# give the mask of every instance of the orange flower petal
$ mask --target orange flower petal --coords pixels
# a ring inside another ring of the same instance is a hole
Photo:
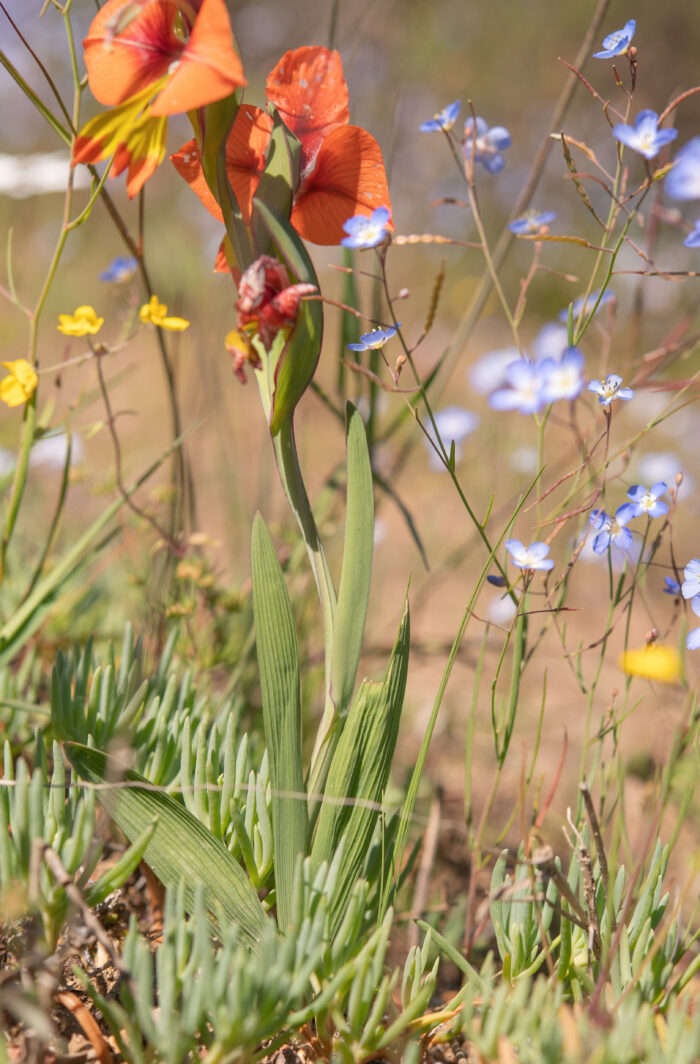
[[[349,106],[348,93],[339,53],[319,46],[297,48],[286,53],[271,72],[266,81],[267,98],[278,110],[283,121],[302,143],[303,153],[302,163],[305,168],[312,162],[323,141],[331,132],[349,121]]]
[[[265,156],[273,123],[272,118],[259,108],[249,105],[242,105],[238,111],[227,142],[226,157],[228,175],[245,223],[250,223],[252,200],[265,166]],[[196,140],[191,140],[170,157],[176,169],[199,197],[206,208],[219,220],[223,221],[222,212],[204,177],[199,150]]]
[[[186,42],[175,34],[174,27],[178,9],[174,0],[162,0],[141,4],[136,0],[108,0],[95,17],[83,42],[90,89],[98,101],[108,106],[120,104],[167,73],[172,63],[180,58],[186,46]]]
[[[153,114],[162,116],[196,108],[223,98],[245,83],[241,62],[235,50],[225,0],[202,0],[190,37],[187,41],[175,32],[179,5],[172,0],[150,0],[145,4],[135,0],[108,0],[93,21],[83,44],[90,88],[100,102],[107,105],[119,104],[164,76],[170,75],[153,106]]]
[[[370,215],[377,206],[390,207],[389,191],[380,147],[372,136],[364,128],[353,126],[342,126],[330,134],[322,143],[313,170],[304,181],[295,201],[291,214],[291,223],[303,238],[320,245],[338,244],[345,234],[342,224],[356,214]]]
[[[225,0],[202,0],[192,32],[180,61],[165,87],[159,95],[152,108],[153,115],[168,115],[198,108],[221,99],[231,94],[239,87],[247,84],[240,59],[234,47],[230,22]]]
[[[203,173],[199,148],[197,142],[194,138],[181,146],[178,151],[171,155],[170,159],[179,174],[189,185],[209,212],[218,220],[223,222],[223,214],[219,205],[211,191]]]

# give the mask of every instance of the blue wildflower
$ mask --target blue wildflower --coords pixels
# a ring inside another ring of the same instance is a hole
[[[694,224],[694,228],[688,235],[684,241],[684,245],[687,247],[694,248],[700,247],[700,219],[697,219]]]
[[[686,649],[691,650],[700,649],[700,626],[690,631],[687,636],[686,643]],[[690,606],[696,616],[700,617],[700,594],[691,599]]]
[[[477,414],[457,406],[451,406],[434,413],[434,420],[437,432],[448,454],[453,441],[455,446],[455,462],[461,459],[463,451],[462,445],[467,436],[476,430],[479,424],[479,418]],[[442,459],[430,447],[429,458],[429,463],[432,469],[440,472],[445,468]],[[430,437],[436,443],[432,424],[427,423],[425,427]]]
[[[619,507],[614,516],[609,515],[605,511],[598,509],[592,511],[590,517],[591,525],[597,533],[593,540],[593,551],[598,554],[603,554],[608,547],[613,546],[624,552],[628,551],[632,545],[632,534],[625,526],[632,517],[632,508],[629,504],[625,504]]]
[[[516,235],[530,235],[539,233],[542,228],[548,225],[557,217],[556,212],[550,211],[538,211],[533,209],[526,212],[518,218],[508,224],[508,228]]]
[[[98,279],[103,282],[124,283],[129,281],[134,275],[138,266],[138,262],[135,257],[123,256],[118,256],[109,264],[107,268],[98,274]]]
[[[681,592],[681,587],[679,582],[675,578],[669,577],[664,577],[664,585],[663,592],[677,597]]]
[[[360,351],[381,349],[388,340],[395,336],[401,323],[397,325],[389,327],[385,329],[378,328],[360,336],[360,343],[351,343],[346,346],[355,351]]]
[[[576,347],[569,347],[560,359],[546,358],[539,363],[539,371],[542,383],[543,403],[548,404],[561,399],[573,400],[580,394],[584,386],[583,370],[584,366],[584,357]]]
[[[506,541],[505,546],[511,557],[512,563],[520,569],[531,570],[551,570],[554,566],[554,561],[546,557],[550,550],[550,546],[546,542],[536,541],[527,547],[520,541],[516,539]]]
[[[622,377],[616,374],[610,374],[602,381],[595,379],[590,381],[588,385],[588,390],[598,394],[598,401],[600,405],[607,407],[616,399],[625,400],[633,399],[634,391],[628,387],[620,387],[622,383]]]
[[[681,588],[682,594],[685,599],[690,599],[694,598],[700,594],[700,559],[696,558],[690,561],[686,566],[684,570],[684,580]]]
[[[489,173],[494,174],[502,170],[505,164],[501,153],[511,145],[510,133],[503,127],[495,127],[489,128],[485,120],[480,117],[476,117],[476,138],[474,138],[474,120],[470,116],[465,123],[464,131],[466,137],[463,149],[466,160],[470,162],[473,154],[474,162],[479,162],[486,168]]]
[[[458,116],[461,105],[459,100],[452,103],[439,112],[431,119],[422,123],[420,127],[420,131],[426,132],[449,131],[453,126]]]
[[[662,147],[674,140],[678,134],[678,129],[658,129],[659,116],[657,112],[648,109],[640,112],[635,121],[634,127],[620,122],[614,125],[612,131],[614,137],[623,144],[649,160],[657,156]]]
[[[568,349],[568,331],[566,326],[552,322],[548,322],[540,329],[532,344],[532,351],[536,362],[542,362],[546,357],[559,361]]]
[[[592,311],[598,301],[600,294],[600,290],[596,290],[586,299],[582,296],[573,301],[572,310],[574,321],[582,316],[587,317]],[[615,296],[612,291],[606,290],[597,306],[597,311],[606,304],[614,300]],[[568,323],[569,306],[559,311],[558,320],[563,323]]]
[[[598,58],[613,58],[617,56],[626,54],[636,29],[636,21],[631,18],[621,30],[615,31],[604,38],[603,42],[603,49],[592,56]]]
[[[507,385],[506,369],[509,365],[522,357],[518,348],[513,347],[491,351],[484,355],[471,366],[468,372],[469,383],[473,389],[480,394],[487,395],[496,389]]]
[[[343,228],[348,235],[341,239],[340,243],[347,248],[356,249],[366,249],[374,247],[383,242],[387,234],[387,225],[390,219],[390,209],[384,206],[380,206],[375,209],[369,217],[362,215],[356,215],[350,218],[343,224]]]
[[[544,404],[543,381],[539,365],[525,358],[520,358],[507,366],[505,370],[506,381],[505,386],[494,391],[489,397],[489,403],[492,408],[498,410],[516,410],[526,414],[533,414],[539,411]]]
[[[645,514],[651,518],[656,518],[668,513],[668,504],[661,499],[668,489],[668,485],[664,482],[660,481],[647,488],[642,485],[635,485],[628,490],[627,494],[632,504],[634,518]]]
[[[700,137],[694,137],[678,153],[674,161],[674,165],[665,178],[665,191],[672,198],[680,200],[691,200],[700,198]]]

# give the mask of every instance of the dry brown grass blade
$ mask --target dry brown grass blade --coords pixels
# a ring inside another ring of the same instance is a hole
[[[104,1038],[97,1022],[91,1012],[75,993],[68,991],[61,991],[56,996],[58,1002],[70,1011],[91,1045],[100,1064],[114,1064],[114,1057]]]

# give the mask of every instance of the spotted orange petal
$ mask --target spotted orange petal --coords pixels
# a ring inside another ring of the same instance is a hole
[[[372,136],[364,128],[353,126],[342,126],[325,138],[318,152],[314,168],[304,181],[296,198],[291,214],[291,223],[303,238],[320,245],[336,245],[346,235],[342,224],[349,218],[358,214],[369,215],[379,206],[390,207],[389,191],[380,147]]]
[[[302,168],[311,164],[323,141],[331,132],[349,121],[349,106],[348,93],[339,53],[319,46],[306,46],[286,53],[267,77],[266,88],[267,98],[278,110],[283,121],[302,143]]]
[[[202,0],[190,37],[187,41],[175,31],[179,5],[172,0],[151,0],[145,4],[136,0],[108,0],[96,16],[83,43],[90,87],[96,98],[105,105],[120,104],[164,76],[170,75],[155,103],[153,113],[160,116],[196,108],[227,96],[245,81],[240,60],[234,48],[225,0]]]
[[[83,44],[90,88],[97,100],[107,106],[119,105],[167,73],[171,64],[180,59],[187,43],[176,34],[174,29],[178,5],[172,0],[158,0],[144,4],[134,0],[107,0],[93,20]]]
[[[251,105],[242,105],[238,111],[227,141],[226,158],[228,175],[245,223],[250,223],[252,200],[265,167],[266,153],[273,124],[272,118],[262,110]],[[205,206],[214,216],[223,221],[222,212],[204,177],[199,150],[196,140],[191,140],[170,157],[178,172],[190,185]]]
[[[169,115],[195,109],[224,98],[232,93],[239,87],[247,84],[240,59],[234,47],[229,16],[224,0],[202,0],[193,28],[180,62],[152,107],[153,115]]]

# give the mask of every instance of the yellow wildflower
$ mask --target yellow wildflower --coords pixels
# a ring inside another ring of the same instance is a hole
[[[78,306],[73,316],[64,314],[59,315],[59,321],[58,330],[69,336],[82,336],[86,334],[96,334],[104,323],[104,318],[98,316],[91,305]]]
[[[32,396],[36,388],[38,381],[37,375],[31,364],[24,359],[20,359],[10,362],[2,362],[2,366],[9,371],[9,375],[0,381],[0,400],[12,408],[23,404]]]
[[[661,644],[652,643],[636,649],[629,649],[622,653],[619,660],[620,667],[627,675],[638,676],[664,683],[675,683],[680,681],[680,660],[676,648]]]
[[[187,320],[177,317],[171,316],[167,316],[167,306],[159,302],[158,297],[154,295],[150,298],[149,303],[145,304],[140,308],[139,315],[140,320],[145,323],[151,323],[165,329],[175,331],[181,331],[187,328],[191,324]]]

